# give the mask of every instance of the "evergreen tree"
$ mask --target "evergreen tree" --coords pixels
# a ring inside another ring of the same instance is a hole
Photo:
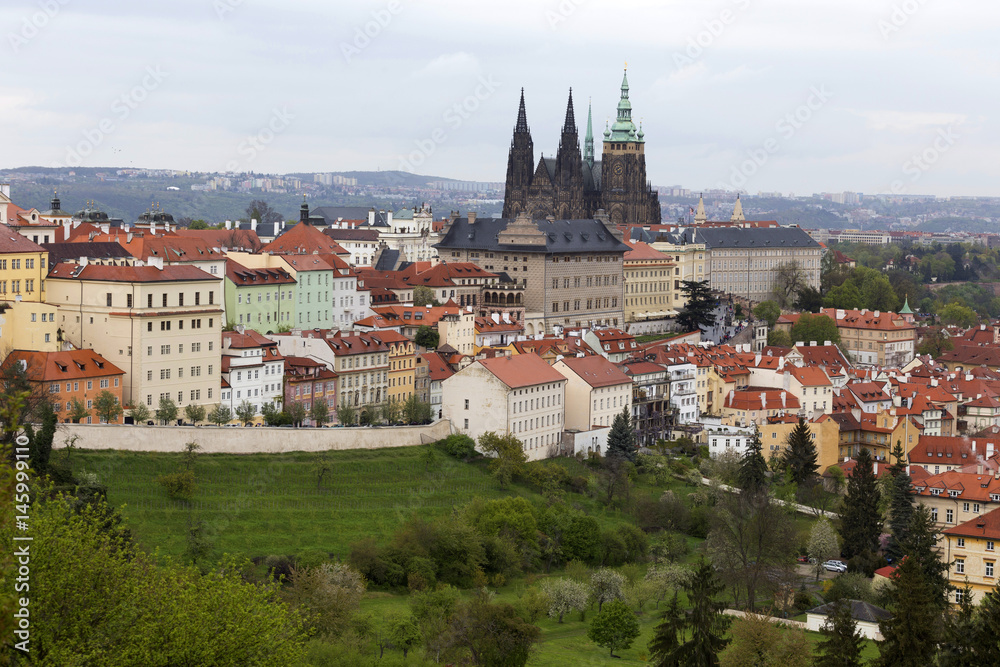
[[[686,628],[686,617],[683,609],[680,604],[677,591],[675,590],[673,597],[661,616],[661,622],[656,626],[653,637],[648,645],[652,663],[658,667],[681,667],[679,653]]]
[[[842,553],[849,559],[860,554],[872,553],[877,549],[881,525],[881,518],[878,510],[880,497],[873,468],[872,456],[867,448],[862,447],[857,457],[853,472],[849,480],[841,519]]]
[[[907,531],[913,515],[914,505],[911,490],[911,479],[906,471],[905,455],[898,439],[892,454],[896,462],[887,469],[890,476],[888,492],[889,496],[887,521],[891,537],[887,549],[887,555],[894,561],[898,561],[905,554],[902,545],[907,539]]]
[[[967,639],[969,645],[977,660],[976,665],[995,667],[1000,666],[1000,582],[992,590],[986,593],[975,614],[973,622],[973,630]]]
[[[970,667],[989,664],[991,659],[995,665],[1000,659],[1000,655],[996,655],[997,646],[995,638],[992,651],[977,656],[975,617],[971,589],[966,585],[962,590],[962,597],[957,608],[945,615],[942,635],[935,661],[935,667]]]
[[[938,638],[938,626],[941,616],[941,607],[936,602],[936,594],[926,577],[918,559],[906,556],[900,562],[893,575],[894,585],[891,590],[891,601],[889,607],[892,617],[879,623],[884,640],[879,646],[880,658],[877,664],[883,667],[925,667],[934,653]]]
[[[747,446],[747,450],[742,459],[737,475],[738,485],[744,492],[753,493],[766,489],[768,479],[767,474],[768,470],[767,465],[762,453],[762,443],[759,431],[755,429],[754,435]]]
[[[900,543],[900,547],[906,558],[915,560],[923,573],[925,582],[932,590],[934,603],[937,609],[945,609],[948,594],[951,589],[948,579],[948,564],[942,561],[937,548],[939,535],[936,529],[929,510],[925,505],[920,504],[915,507],[907,528],[906,539]]]
[[[622,457],[634,463],[637,456],[634,431],[631,423],[630,408],[626,406],[622,411],[615,416],[607,440],[607,447],[606,451],[607,457]]]
[[[687,616],[681,608],[676,595],[664,613],[662,622],[655,629],[654,636],[649,645],[653,665],[657,667],[713,667],[719,664],[718,655],[731,641],[725,637],[731,618],[721,614],[727,605],[714,599],[725,588],[715,577],[712,567],[708,562],[703,562],[685,586],[686,595],[693,608]],[[690,638],[682,643],[682,639],[687,635],[690,630]]]
[[[819,655],[814,663],[815,667],[862,667],[861,655],[864,639],[857,631],[856,623],[853,617],[850,601],[844,598],[838,598],[833,604],[827,622],[822,631],[826,638],[818,645]]]
[[[678,324],[684,331],[691,331],[698,330],[700,326],[709,327],[715,323],[714,311],[716,307],[716,299],[711,293],[708,281],[699,281],[685,280],[680,282],[682,296],[685,300],[685,305],[677,319]]]
[[[817,480],[817,471],[819,467],[817,461],[817,451],[808,426],[804,419],[800,417],[796,426],[789,435],[786,441],[787,446],[783,455],[783,462],[791,476],[791,480],[801,487],[807,487],[813,485]]]
[[[58,418],[50,403],[45,401],[39,403],[35,415],[43,422],[41,427],[36,433],[30,424],[25,424],[25,433],[29,438],[29,444],[32,467],[41,474],[48,472],[53,441],[58,422]]]

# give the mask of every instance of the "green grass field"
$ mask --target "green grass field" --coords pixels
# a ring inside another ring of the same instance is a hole
[[[70,465],[78,476],[93,474],[108,490],[109,503],[122,507],[137,538],[144,547],[173,557],[184,552],[189,521],[202,520],[215,551],[247,556],[296,555],[315,551],[345,557],[351,544],[364,537],[386,538],[415,513],[426,519],[444,515],[473,499],[520,495],[544,503],[543,496],[520,484],[502,491],[482,460],[472,464],[459,461],[430,446],[327,452],[330,470],[318,484],[317,466],[323,455],[316,453],[240,455],[200,454],[195,465],[197,488],[190,502],[171,499],[156,478],[178,471],[182,463],[180,454],[77,450],[71,454]],[[571,500],[603,523],[621,521],[623,515],[586,496],[573,495]],[[575,474],[588,474],[587,468],[574,459],[557,459]],[[422,456],[433,450],[433,462],[429,466]],[[660,493],[662,489],[644,488],[635,492]]]

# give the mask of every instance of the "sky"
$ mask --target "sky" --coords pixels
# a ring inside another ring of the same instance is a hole
[[[645,131],[647,176],[655,185],[801,194],[841,192],[1000,196],[1000,134],[996,122],[1000,52],[995,43],[1000,3],[929,0],[503,0],[377,0],[181,0],[126,3],[103,0],[6,1],[0,13],[0,169],[22,166],[138,167],[276,173],[395,169],[464,180],[502,181],[522,86],[537,158],[555,153],[571,86],[582,141],[589,99],[598,140],[608,118],[613,120],[626,61],[634,118]]]

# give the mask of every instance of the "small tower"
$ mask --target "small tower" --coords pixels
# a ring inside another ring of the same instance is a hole
[[[903,306],[900,310],[898,314],[903,317],[904,320],[909,323],[913,323],[914,319],[914,314],[912,310],[908,304],[908,295],[906,295]]]
[[[703,198],[703,192],[699,196],[699,200],[696,211],[694,219],[694,224],[699,225],[704,224],[707,220]]]
[[[587,126],[584,144],[584,153],[583,158],[589,168],[593,168],[594,162],[594,147],[592,125],[592,115],[591,104],[588,100],[588,113]]]
[[[737,198],[731,218],[731,222],[745,222],[745,218],[742,205],[739,194],[738,193]]]

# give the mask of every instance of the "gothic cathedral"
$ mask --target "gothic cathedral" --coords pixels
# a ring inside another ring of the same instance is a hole
[[[554,217],[558,219],[591,219],[602,208],[613,224],[657,224],[661,219],[658,198],[646,177],[643,131],[632,122],[627,75],[623,79],[615,123],[605,130],[602,160],[595,161],[591,112],[588,107],[587,128],[582,156],[575,120],[571,89],[558,150],[554,159],[542,156],[535,166],[532,140],[526,117],[523,89],[508,160],[503,218],[514,218],[524,210],[535,218]]]

